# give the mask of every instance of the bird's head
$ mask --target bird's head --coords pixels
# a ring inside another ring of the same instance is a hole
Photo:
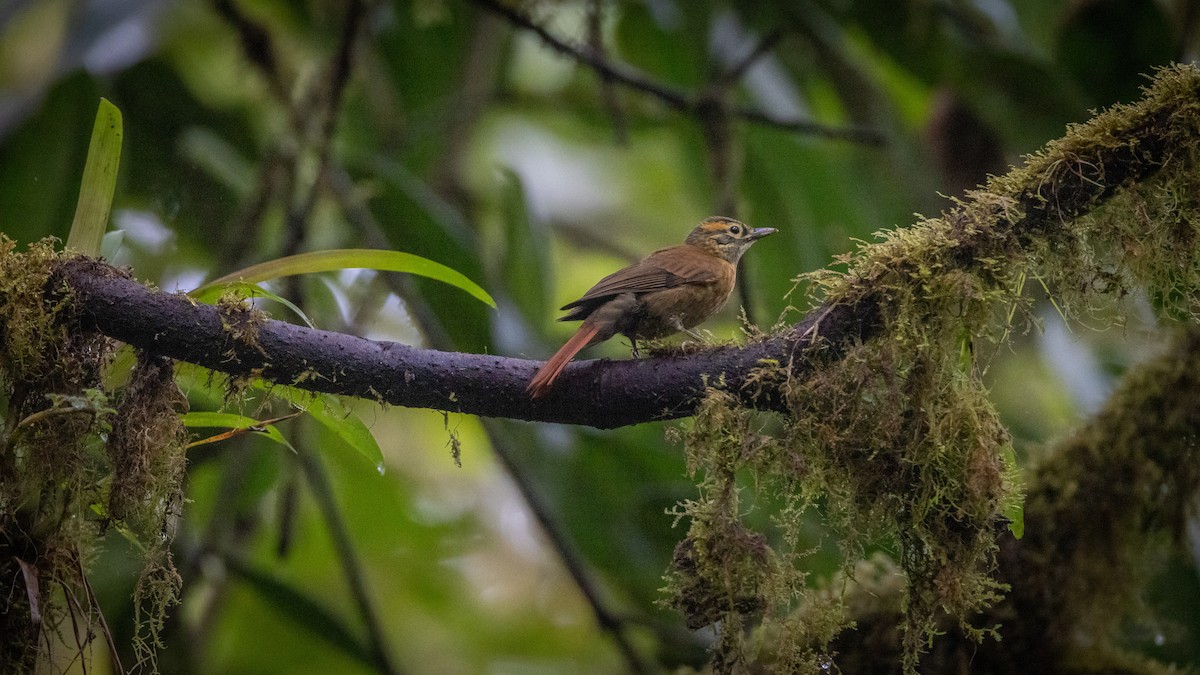
[[[716,216],[707,218],[691,231],[685,243],[701,248],[732,263],[736,264],[745,251],[758,239],[776,232],[775,228],[753,228],[731,218]]]

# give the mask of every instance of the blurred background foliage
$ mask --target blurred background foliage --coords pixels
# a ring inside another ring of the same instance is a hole
[[[125,143],[111,226],[126,233],[112,260],[165,290],[188,289],[243,266],[297,252],[339,247],[393,248],[438,260],[478,282],[500,301],[496,311],[438,282],[349,270],[277,286],[323,328],[439,348],[544,358],[570,334],[553,311],[603,275],[657,247],[674,244],[701,218],[719,212],[781,231],[745,258],[747,314],[761,327],[798,318],[808,301],[792,277],[823,266],[882,228],[904,225],[1036,149],[1097,107],[1134,99],[1154,66],[1196,58],[1197,4],[1183,0],[780,0],[776,1],[584,0],[512,4],[553,35],[633,72],[662,91],[639,91],[564,56],[481,1],[9,0],[0,4],[0,229],[20,242],[67,235],[99,96],[112,100],[125,115]],[[703,663],[706,634],[686,631],[679,617],[655,604],[680,528],[668,511],[695,492],[661,423],[614,431],[514,423],[355,404],[384,450],[384,473],[308,419],[280,426],[299,454],[251,437],[191,452],[185,513],[174,548],[185,587],[164,634],[158,665],[165,672],[627,672],[640,660],[650,669]],[[984,356],[993,395],[1025,461],[1103,401],[1114,378],[1151,347],[1154,319],[1104,332],[1064,325],[1049,306],[1042,325]],[[1171,627],[1131,627],[1129,639],[1153,657],[1195,665],[1200,659],[1200,595],[1194,559],[1180,559],[1155,588]],[[91,577],[119,647],[131,643],[137,556],[131,545],[111,535]],[[809,545],[827,552],[810,558],[815,581],[837,570],[836,544],[814,517]],[[718,341],[740,337],[735,302],[707,327]],[[717,109],[671,106],[661,92],[718,103]],[[336,516],[320,496],[320,475],[331,480]],[[55,667],[72,668],[73,648],[57,645]],[[99,641],[89,649],[99,673],[109,659]],[[592,354],[624,358],[625,346],[611,343]],[[216,407],[197,386],[192,409]],[[339,521],[353,549],[338,544]],[[866,131],[849,139],[826,130]]]

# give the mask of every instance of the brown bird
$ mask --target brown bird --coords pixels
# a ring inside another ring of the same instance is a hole
[[[684,244],[657,250],[642,260],[603,278],[580,298],[562,307],[570,312],[559,320],[583,320],[581,327],[536,373],[527,388],[534,399],[544,395],[574,356],[585,347],[607,340],[619,333],[631,339],[634,357],[638,356],[637,341],[663,337],[680,331],[700,339],[690,328],[700,324],[724,305],[734,288],[737,262],[753,242],[777,231],[772,228],[752,228],[732,218],[710,217],[701,222],[687,237]]]

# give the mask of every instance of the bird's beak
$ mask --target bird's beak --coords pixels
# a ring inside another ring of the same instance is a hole
[[[768,227],[768,228],[755,228],[746,239],[753,241],[772,234],[776,233],[777,229]]]

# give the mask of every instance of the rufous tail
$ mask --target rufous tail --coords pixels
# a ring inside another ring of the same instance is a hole
[[[527,390],[534,399],[541,397],[550,389],[563,370],[579,351],[589,345],[600,329],[599,323],[585,322],[579,329],[537,372],[527,386]]]

